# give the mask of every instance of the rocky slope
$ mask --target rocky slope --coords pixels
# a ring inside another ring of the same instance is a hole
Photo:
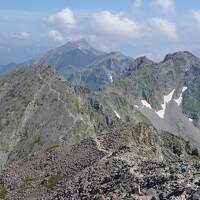
[[[41,66],[33,66],[8,75],[0,78],[0,125],[1,142],[0,143],[1,162],[2,167],[8,159],[13,160],[37,150],[42,146],[48,146],[60,141],[65,137],[70,143],[84,136],[80,134],[90,135],[89,131],[94,134],[94,127],[87,112],[82,110],[81,103],[81,98],[77,95],[74,87],[71,87],[69,83],[67,83],[53,71],[51,67],[45,65]],[[82,129],[83,133],[78,131]]]
[[[7,161],[11,161],[26,157],[31,153],[38,151],[42,147],[48,147],[59,143],[66,142],[72,144],[77,142],[86,137],[98,134],[107,127],[111,127],[117,123],[121,123],[121,120],[116,111],[120,107],[125,103],[127,112],[132,113],[130,118],[134,124],[143,120],[144,116],[119,98],[110,100],[98,93],[91,92],[88,90],[78,86],[74,86],[60,77],[49,65],[34,65],[10,74],[0,77],[0,135],[1,139],[0,144],[0,163],[2,168]]]
[[[194,164],[200,160],[198,150],[192,147],[190,143],[186,142],[182,139],[163,131],[158,131],[153,127],[140,122],[135,126],[131,125],[115,126],[114,128],[105,130],[102,134],[95,139],[89,138],[77,144],[70,147],[64,145],[52,147],[41,151],[25,160],[20,160],[7,167],[0,175],[0,181],[1,187],[0,194],[5,199],[30,199],[78,199],[139,199],[171,199],[175,198],[198,199],[200,190],[200,185],[199,166]],[[190,166],[187,174],[179,174],[178,166],[181,159]]]

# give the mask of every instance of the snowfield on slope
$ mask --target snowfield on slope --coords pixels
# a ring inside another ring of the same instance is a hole
[[[143,106],[144,108],[144,106],[150,109],[152,109],[152,106],[145,100],[141,100],[141,102]]]
[[[110,82],[113,83],[113,79],[112,75],[109,75]]]
[[[121,115],[120,117],[119,113],[114,110],[114,112],[117,118],[121,119]]]
[[[183,93],[189,88],[187,87],[183,87],[182,91],[178,99],[174,99],[175,102],[180,106],[182,102],[183,98]]]
[[[175,91],[175,89],[173,89],[172,92],[171,92],[166,96],[164,96],[164,102],[165,103],[161,104],[162,110],[157,111],[156,113],[160,118],[164,119],[166,107],[168,103],[172,100],[173,95]]]

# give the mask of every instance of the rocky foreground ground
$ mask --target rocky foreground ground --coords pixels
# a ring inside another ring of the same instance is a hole
[[[69,147],[65,145],[51,147],[31,156],[25,160],[17,161],[7,166],[0,176],[0,198],[10,200],[20,200],[24,199],[31,200],[51,200],[55,199],[60,200],[64,199],[75,200],[144,200],[181,199],[196,200],[200,199],[200,160],[198,150],[193,147],[182,139],[167,133],[157,131],[152,127],[141,123],[135,126],[129,126],[119,127],[105,132],[100,136],[96,138],[89,138],[76,145]],[[188,169],[186,173],[179,173],[179,165],[181,158],[188,165]]]

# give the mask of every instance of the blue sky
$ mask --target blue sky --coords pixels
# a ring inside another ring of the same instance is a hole
[[[133,2],[132,0],[117,0],[119,1],[113,0],[64,0],[29,0],[8,0],[4,1],[0,1],[0,8],[3,10],[8,10],[29,11],[36,11],[49,12],[61,9],[67,7],[78,10],[102,10],[106,9],[118,11],[127,10],[132,6]],[[176,0],[176,5],[177,9],[189,10],[187,8],[200,9],[200,4],[198,0]],[[150,5],[151,1],[152,0],[144,0],[144,6]]]
[[[54,0],[28,0],[30,1],[24,0],[7,0],[3,2],[1,2],[1,8],[4,9],[10,9],[22,11],[36,11],[49,12],[61,9],[67,7],[78,10],[104,10],[102,9],[116,10],[120,11],[123,10],[128,9],[132,3],[132,0],[119,0],[116,4],[116,0],[65,0],[58,0],[60,1]]]
[[[85,38],[94,46],[104,51],[121,51],[127,55],[135,57],[145,55],[155,60],[161,60],[166,53],[182,50],[187,50],[197,52],[200,48],[200,4],[199,0],[58,0],[6,0],[0,2],[0,64],[12,62],[21,62],[40,55],[50,49],[61,45],[70,40],[76,40],[81,38]]]

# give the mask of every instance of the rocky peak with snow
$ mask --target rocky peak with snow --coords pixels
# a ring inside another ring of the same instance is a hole
[[[119,81],[117,81],[106,89],[108,93],[113,91],[120,96],[122,96],[132,105],[140,111],[158,128],[164,129],[179,135],[181,134],[188,139],[195,138],[194,140],[200,143],[200,139],[198,139],[200,135],[199,125],[200,121],[200,112],[199,108],[200,104],[199,88],[200,82],[200,59],[188,52],[178,52],[176,53],[167,55],[163,62],[159,63],[155,63],[150,61],[144,57],[135,60],[136,64],[134,70],[126,76],[122,77]]]

